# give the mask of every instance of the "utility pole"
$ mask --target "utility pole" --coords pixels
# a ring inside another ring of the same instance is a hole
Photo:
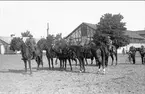
[[[47,38],[49,34],[49,23],[47,23]]]

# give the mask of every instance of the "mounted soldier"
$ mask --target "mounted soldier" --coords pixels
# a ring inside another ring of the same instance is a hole
[[[113,43],[109,35],[107,38],[107,46],[109,46],[109,52],[112,48],[112,45]]]
[[[25,43],[30,49],[32,52],[33,56],[32,60],[33,59],[35,58],[36,48],[36,42],[32,35],[30,35],[29,38],[26,39]]]

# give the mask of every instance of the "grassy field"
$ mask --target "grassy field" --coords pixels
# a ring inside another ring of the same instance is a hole
[[[116,67],[115,65],[111,66],[111,61],[109,58],[109,65],[106,70],[106,74],[105,75],[99,74],[97,73],[98,69],[99,68],[94,65],[92,65],[86,66],[86,73],[79,73],[79,66],[75,66],[75,64],[73,61],[73,71],[70,71],[69,65],[67,65],[67,71],[60,71],[58,70],[59,66],[59,61],[57,65],[54,64],[55,69],[53,70],[49,70],[48,68],[48,64],[47,60],[45,56],[43,57],[44,63],[44,69],[38,70],[37,72],[36,68],[37,66],[36,61],[32,60],[32,68],[33,74],[29,76],[29,70],[26,74],[24,71],[24,64],[22,60],[20,55],[0,55],[0,94],[52,94],[145,94],[145,65],[141,65],[141,61],[139,56],[136,57],[136,61],[137,63],[135,65],[131,64],[127,61],[127,55],[123,56],[124,55],[118,55],[118,64]]]

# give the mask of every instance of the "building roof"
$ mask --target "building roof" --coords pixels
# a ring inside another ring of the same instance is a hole
[[[125,32],[125,35],[127,35],[131,38],[144,39],[145,39],[145,38],[141,36],[135,31],[130,31],[128,30],[123,32]]]
[[[93,24],[84,22],[82,23],[85,24],[95,30],[97,29],[97,24]]]
[[[5,43],[10,44],[12,37],[0,36],[0,40],[4,41]]]
[[[96,24],[86,23],[87,22],[82,22],[82,24],[81,24],[76,28],[68,35],[64,38],[66,38],[70,36],[70,35],[76,31],[76,29],[77,29],[83,24],[84,24],[93,29],[96,30],[97,28]]]
[[[140,34],[145,34],[145,30],[139,30],[134,32],[137,32],[135,33],[142,35]]]

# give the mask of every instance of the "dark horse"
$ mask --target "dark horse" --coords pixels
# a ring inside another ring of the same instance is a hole
[[[93,64],[93,61],[94,57],[91,51],[91,49],[90,45],[84,45],[84,58],[86,62],[86,65],[88,65],[87,59],[91,59],[91,64]]]
[[[80,72],[85,72],[85,68],[84,59],[84,52],[83,54],[84,48],[82,46],[78,45],[69,45],[69,47],[68,45],[69,49],[75,53],[76,57],[79,61],[80,65],[79,63],[80,67]]]
[[[107,67],[108,63],[107,65],[108,61],[107,63],[106,59],[108,55],[106,55],[107,51],[108,51],[106,46],[100,45],[96,45],[92,40],[89,44],[91,48],[91,52],[94,58],[95,58],[96,64],[97,66],[98,64],[99,70],[98,72],[100,72],[101,65],[103,69],[103,74],[105,74],[105,67]]]
[[[16,37],[12,39],[10,45],[10,49],[14,51],[17,50],[17,51],[21,51],[21,53],[25,66],[25,72],[27,72],[27,62],[28,60],[30,70],[30,74],[32,74],[31,65],[31,61],[33,57],[33,53],[30,48],[26,45],[22,39],[18,37]],[[35,51],[36,58],[35,59],[38,65],[37,68],[38,69],[40,64],[42,64],[42,68],[43,66],[42,57],[41,59],[42,54],[40,50],[36,47],[36,53]]]
[[[70,50],[68,46],[66,41],[63,39],[59,40],[57,40],[55,41],[53,46],[52,49],[54,53],[55,53],[57,58],[59,59],[60,63],[60,69],[65,69],[66,70],[67,59],[69,62],[69,64],[72,71],[71,59],[73,59],[73,54],[74,54],[72,50]]]
[[[52,70],[54,68],[53,61],[54,56],[55,56],[53,51],[52,50],[52,43],[48,42],[48,40],[44,38],[41,38],[37,43],[38,47],[41,51],[45,50],[46,52],[46,56],[48,61],[49,67],[50,69],[52,65]]]

